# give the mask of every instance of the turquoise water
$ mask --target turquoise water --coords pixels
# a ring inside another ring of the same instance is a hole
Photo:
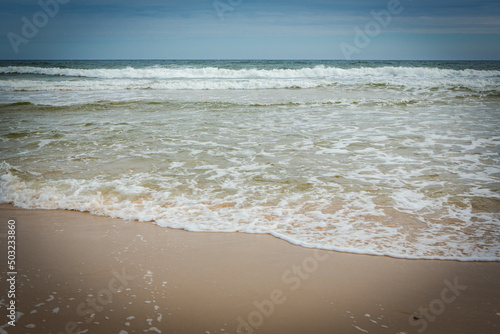
[[[397,257],[472,260],[500,260],[500,148],[500,62],[199,61],[183,61],[58,61],[0,62],[0,176],[0,201],[27,208],[70,209],[133,220],[153,221],[158,225],[197,231],[234,231],[270,234],[303,246],[367,254],[391,255]]]

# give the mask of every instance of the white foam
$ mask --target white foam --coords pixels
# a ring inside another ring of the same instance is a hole
[[[460,70],[414,67],[390,67],[345,69],[320,65],[312,68],[290,69],[228,69],[212,67],[196,68],[169,68],[157,66],[146,68],[98,69],[50,68],[22,66],[12,66],[0,68],[0,74],[33,74],[49,76],[51,80],[9,79],[0,81],[0,90],[26,90],[30,91],[73,90],[153,89],[168,90],[208,90],[253,89],[302,88],[322,87],[332,85],[346,85],[353,86],[378,84],[430,89],[435,87],[452,88],[463,87],[478,91],[489,90],[499,91],[499,81],[500,71]],[[65,77],[77,77],[79,80],[58,80]]]
[[[95,91],[132,90],[147,90],[151,89],[156,90],[244,90],[267,89],[300,88],[306,88],[321,87],[332,83],[325,80],[300,80],[270,79],[236,80],[210,79],[200,80],[167,80],[163,81],[149,80],[116,79],[96,80],[87,80],[69,81],[47,81],[25,80],[4,80],[0,81],[0,90],[9,91]]]
[[[403,189],[396,191],[392,197],[395,203],[395,207],[402,211],[409,212],[420,211],[426,209],[428,210],[433,208],[436,204],[436,200],[426,200],[424,195],[421,193],[407,189]]]
[[[186,229],[192,231],[205,231],[263,233],[268,233],[298,245],[355,253],[394,256],[392,257],[500,261],[500,248],[486,243],[477,249],[477,240],[467,240],[471,237],[457,229],[456,234],[450,234],[449,225],[446,235],[439,231],[440,226],[427,224],[417,243],[408,244],[402,231],[387,227],[370,217],[385,216],[365,194],[350,194],[340,209],[332,213],[322,213],[322,201],[319,201],[317,210],[311,210],[311,203],[303,203],[309,207],[309,211],[301,212],[303,205],[290,205],[294,200],[289,201],[288,207],[283,201],[281,207],[277,208],[256,204],[250,207],[236,207],[225,205],[224,201],[203,200],[193,201],[183,197],[166,199],[157,194],[152,198],[138,202],[110,197],[105,197],[101,194],[93,195],[89,189],[97,187],[109,187],[109,184],[98,181],[86,183],[67,181],[60,183],[34,188],[11,174],[3,174],[0,202],[11,202],[18,206],[29,208],[56,209],[65,209],[88,211],[94,214],[140,221],[154,221],[161,226]],[[462,214],[461,219],[470,219],[470,210]],[[483,225],[475,232],[480,234],[489,226]],[[419,205],[412,209],[420,210],[423,207]],[[407,204],[405,210],[411,209]],[[265,217],[273,217],[272,221]],[[289,226],[295,226],[291,231]]]
[[[135,79],[166,79],[187,78],[191,79],[210,78],[235,79],[300,78],[332,78],[371,76],[382,76],[388,78],[402,77],[439,79],[452,78],[468,78],[472,77],[485,78],[496,78],[500,75],[500,71],[485,71],[468,69],[464,70],[457,70],[419,67],[394,67],[388,66],[375,68],[367,67],[347,69],[319,65],[312,68],[288,69],[229,69],[213,67],[194,68],[190,67],[182,68],[169,68],[158,66],[146,68],[136,68],[128,67],[120,69],[83,69],[50,67],[12,66],[0,68],[0,74],[39,74],[51,76],[65,76],[110,79],[122,79],[126,78]]]

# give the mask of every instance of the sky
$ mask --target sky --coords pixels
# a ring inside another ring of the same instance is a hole
[[[500,60],[500,0],[291,0],[42,0],[0,0],[0,59],[328,59],[437,60]]]

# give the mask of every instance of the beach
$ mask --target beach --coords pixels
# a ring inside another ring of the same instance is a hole
[[[372,1],[279,1],[209,0],[132,1],[4,0],[0,3],[0,134],[0,334],[500,334],[500,1],[396,0]]]
[[[0,211],[2,245],[7,238],[7,220],[15,220],[17,247],[16,303],[20,315],[15,327],[2,326],[3,332],[16,333],[194,333],[497,333],[500,326],[500,264],[496,262],[472,262],[400,259],[303,248],[268,235],[237,233],[200,233],[159,227],[149,222],[142,223],[95,216],[85,213],[60,210],[28,210],[1,204]],[[5,276],[2,270],[2,286]]]

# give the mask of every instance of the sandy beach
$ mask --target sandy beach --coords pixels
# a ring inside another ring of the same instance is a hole
[[[158,227],[151,223],[141,223],[94,216],[86,213],[66,211],[24,210],[8,205],[0,205],[1,226],[0,234],[4,257],[2,268],[2,333],[278,333],[497,333],[500,327],[500,264],[496,262],[473,262],[410,260],[313,250],[295,246],[271,236],[239,233],[197,233]],[[15,220],[16,240],[16,311],[21,314],[15,326],[8,326],[5,314],[8,303],[6,277],[8,220]]]

